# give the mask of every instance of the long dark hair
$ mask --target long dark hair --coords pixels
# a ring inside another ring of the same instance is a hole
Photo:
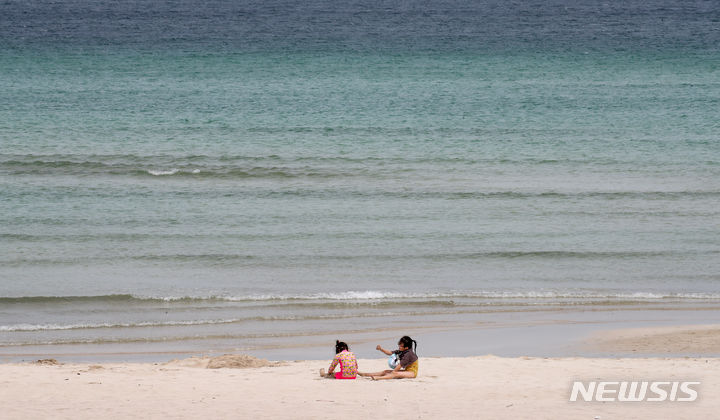
[[[349,350],[349,348],[347,344],[338,340],[336,340],[336,343],[335,348],[336,354],[341,352],[344,350]]]
[[[400,344],[401,342],[405,348],[411,349],[416,353],[417,353],[416,348],[417,350],[417,342],[410,337],[408,336],[403,336],[399,341]]]

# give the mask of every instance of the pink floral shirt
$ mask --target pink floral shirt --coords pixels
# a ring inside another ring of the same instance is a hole
[[[342,376],[349,378],[352,377],[356,377],[358,369],[356,355],[355,357],[354,353],[344,350],[341,352],[336,354],[329,368],[329,371],[331,374],[339,363]]]

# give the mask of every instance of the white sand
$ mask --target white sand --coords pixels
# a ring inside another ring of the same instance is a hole
[[[316,418],[353,419],[374,417],[387,419],[454,418],[593,419],[693,419],[716,418],[720,410],[720,359],[664,359],[504,358],[486,356],[467,358],[420,358],[420,375],[417,379],[374,382],[368,379],[342,381],[318,378],[318,369],[327,367],[329,361],[290,362],[265,367],[205,369],[206,361],[194,359],[164,364],[106,364],[101,367],[78,364],[57,365],[19,364],[0,365],[0,401],[3,419],[118,418]],[[694,402],[569,402],[571,382],[575,380],[640,380],[701,381],[698,400]],[[378,370],[385,368],[386,359],[359,361],[361,371]]]

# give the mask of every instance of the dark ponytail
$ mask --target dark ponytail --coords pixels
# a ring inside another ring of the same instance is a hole
[[[398,341],[403,344],[403,346],[414,351],[416,354],[417,352],[417,342],[410,337],[408,336],[404,336]]]
[[[344,350],[349,350],[349,348],[347,344],[338,340],[336,340],[336,343],[335,348],[336,354],[341,352]]]

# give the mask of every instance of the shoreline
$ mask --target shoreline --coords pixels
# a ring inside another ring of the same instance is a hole
[[[465,357],[486,354],[492,354],[504,357],[573,357],[720,356],[720,346],[713,346],[712,337],[704,337],[704,346],[672,346],[668,344],[698,339],[697,334],[685,334],[676,339],[666,337],[657,344],[663,346],[654,351],[651,344],[631,341],[639,331],[646,335],[653,331],[671,334],[675,331],[703,329],[720,324],[720,310],[713,308],[685,308],[672,310],[672,318],[667,318],[667,311],[641,310],[632,307],[621,310],[601,311],[576,309],[564,311],[513,312],[406,317],[401,324],[389,318],[385,328],[372,328],[357,324],[353,330],[325,330],[313,335],[293,334],[253,338],[245,341],[230,336],[215,340],[166,340],[153,336],[128,343],[123,342],[0,346],[0,363],[24,362],[53,357],[63,362],[111,363],[118,362],[164,362],[173,358],[187,358],[195,356],[218,356],[224,354],[248,354],[255,357],[276,360],[324,360],[331,356],[331,344],[337,339],[347,342],[360,359],[376,357],[376,344],[393,345],[401,335],[410,335],[418,341],[420,356]],[[243,333],[241,324],[236,332]]]

